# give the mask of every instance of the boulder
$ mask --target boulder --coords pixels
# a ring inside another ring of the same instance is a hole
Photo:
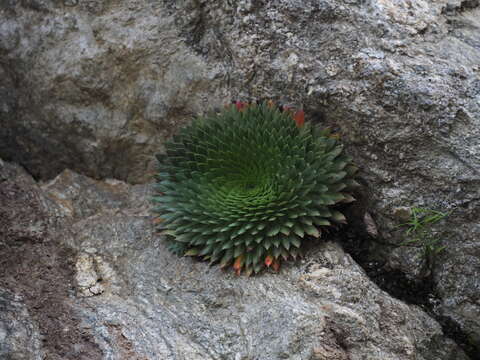
[[[409,1],[313,0],[243,1],[231,2],[220,0],[146,1],[8,0],[0,5],[0,102],[0,156],[19,162],[37,178],[51,179],[67,168],[95,178],[114,178],[136,184],[149,180],[153,171],[153,154],[161,149],[165,139],[193,116],[217,108],[232,98],[247,100],[270,98],[288,105],[304,108],[310,121],[319,122],[335,130],[361,170],[359,179],[363,185],[354,219],[349,220],[360,228],[367,210],[377,235],[373,256],[413,280],[431,282],[439,301],[435,310],[459,326],[474,349],[480,353],[480,291],[476,280],[480,275],[480,228],[478,217],[480,202],[480,57],[480,2],[469,0]],[[452,213],[431,229],[440,246],[447,246],[426,269],[422,243],[402,247],[409,238],[399,226],[414,206]]]
[[[52,201],[50,215],[59,221],[34,244],[1,244],[2,259],[9,257],[11,261],[4,261],[0,281],[0,307],[7,309],[0,316],[0,347],[7,358],[25,353],[23,359],[37,359],[41,355],[54,359],[266,359],[319,359],[323,360],[372,359],[384,360],[431,359],[469,359],[453,341],[445,337],[439,324],[419,307],[401,302],[378,288],[352,259],[335,241],[322,242],[310,249],[303,260],[286,264],[278,273],[266,273],[249,278],[186,257],[180,258],[167,251],[161,236],[155,232],[150,209],[151,185],[131,185],[117,180],[98,181],[67,170],[51,181],[38,185],[31,179],[21,192],[36,192],[37,197]],[[22,182],[25,174],[19,167],[4,163],[2,169],[9,168],[8,183]]]

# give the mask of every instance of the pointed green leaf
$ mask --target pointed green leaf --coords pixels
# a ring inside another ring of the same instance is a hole
[[[310,225],[306,225],[305,227],[304,225],[305,232],[309,235],[318,238],[320,237],[320,233],[318,229],[315,227]]]
[[[278,234],[281,228],[280,225],[276,225],[274,226],[267,232],[267,236],[270,236],[268,237],[274,236]]]
[[[295,225],[294,227],[294,231],[299,237],[303,238],[304,236],[304,232],[303,228],[298,225]]]
[[[292,243],[295,247],[299,248],[301,245],[301,240],[299,238],[295,237],[291,237],[290,239],[291,245]]]
[[[331,218],[335,221],[339,223],[346,224],[346,219],[344,215],[338,211],[334,211],[332,212],[332,216]]]
[[[184,256],[195,256],[199,254],[199,253],[198,249],[193,248],[189,250],[184,253]]]

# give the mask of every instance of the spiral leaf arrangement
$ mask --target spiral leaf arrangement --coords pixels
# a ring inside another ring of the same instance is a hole
[[[349,202],[355,200],[348,191],[358,184],[351,178],[356,170],[348,156],[342,154],[342,147],[332,135],[304,122],[303,110],[293,113],[289,109],[280,110],[270,103],[256,104],[235,103],[219,114],[197,118],[166,144],[166,152],[156,156],[159,161],[156,187],[157,193],[153,199],[159,228],[167,234],[170,250],[180,255],[198,256],[222,266],[232,265],[238,275],[243,270],[249,275],[260,271],[267,266],[278,270],[281,259],[296,258],[300,253],[302,242],[309,237],[319,238],[323,228],[336,223],[346,223],[344,215],[331,207],[340,202]]]

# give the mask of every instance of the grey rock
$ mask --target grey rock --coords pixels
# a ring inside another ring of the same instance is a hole
[[[38,185],[26,171],[22,168],[0,160],[0,197],[2,201],[0,208],[0,246],[7,244],[20,244],[24,241],[30,241],[36,243],[42,242],[44,238],[54,237],[56,234],[60,225],[65,217],[54,201],[53,201],[43,193]]]
[[[63,205],[57,206],[57,201],[51,200],[34,180],[20,167],[0,160],[0,358],[5,360],[36,359],[67,360],[91,360],[101,358],[101,352],[73,308],[72,301],[75,268],[73,261],[73,252],[61,244],[73,235],[69,232],[70,217]]]
[[[41,339],[38,328],[31,318],[26,307],[19,298],[7,291],[0,288],[0,358],[10,360],[39,360],[44,359],[44,354],[41,349]]]
[[[82,1],[75,7],[64,7],[54,3],[43,6],[41,11],[22,2],[0,10],[0,43],[2,63],[10,64],[8,72],[16,81],[7,90],[15,93],[15,111],[8,112],[2,120],[0,152],[3,156],[20,162],[34,174],[44,178],[53,177],[66,168],[73,168],[96,177],[113,177],[133,181],[148,180],[151,175],[152,154],[160,148],[165,138],[171,135],[173,130],[193,116],[215,105],[215,94],[221,90],[218,77],[220,69],[205,63],[204,59],[189,51],[175,32],[174,18],[167,16],[161,5],[154,2],[135,1],[126,3],[118,2],[118,7],[95,1]]]
[[[160,235],[155,233],[149,209],[150,185],[130,185],[118,182],[113,186],[67,171],[42,186],[46,194],[61,205],[69,201],[76,210],[72,212],[66,206],[64,215],[73,218],[71,229],[74,236],[66,238],[66,244],[76,250],[77,309],[101,348],[105,359],[133,358],[138,359],[361,359],[448,359],[455,355],[459,359],[468,359],[451,340],[445,338],[438,323],[417,307],[404,304],[377,288],[358,265],[334,242],[321,244],[309,253],[303,261],[286,265],[279,274],[268,273],[252,278],[238,277],[215,266],[185,258],[178,258],[167,251]],[[91,201],[95,193],[103,199],[104,207]]]
[[[447,249],[437,257],[433,270],[434,289],[442,299],[437,312],[456,321],[479,350],[479,286],[475,279],[480,278],[479,252],[480,162],[480,67],[480,11],[478,1],[447,0],[431,1],[280,0],[276,1],[120,1],[80,1],[76,6],[66,7],[59,1],[30,0],[21,2],[7,1],[0,3],[0,74],[4,80],[0,85],[0,155],[21,163],[38,178],[51,179],[66,168],[97,178],[115,178],[132,182],[146,182],[153,173],[152,154],[160,150],[165,139],[192,116],[218,107],[231,98],[249,99],[270,98],[289,105],[303,106],[312,121],[322,122],[340,133],[348,151],[361,168],[360,179],[365,186],[358,202],[372,215],[378,234],[389,245],[376,247],[378,254],[391,266],[422,282],[425,273],[420,249],[406,248],[391,249],[407,240],[395,214],[397,208],[419,206],[454,212],[433,229]]]

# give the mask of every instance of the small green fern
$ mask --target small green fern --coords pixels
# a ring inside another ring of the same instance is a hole
[[[440,238],[436,237],[432,232],[431,226],[451,214],[425,208],[412,207],[410,210],[411,215],[409,220],[406,223],[399,225],[407,228],[405,232],[409,239],[403,242],[401,245],[412,245],[421,247],[423,251],[423,256],[428,259],[446,249],[446,245],[439,245]]]

